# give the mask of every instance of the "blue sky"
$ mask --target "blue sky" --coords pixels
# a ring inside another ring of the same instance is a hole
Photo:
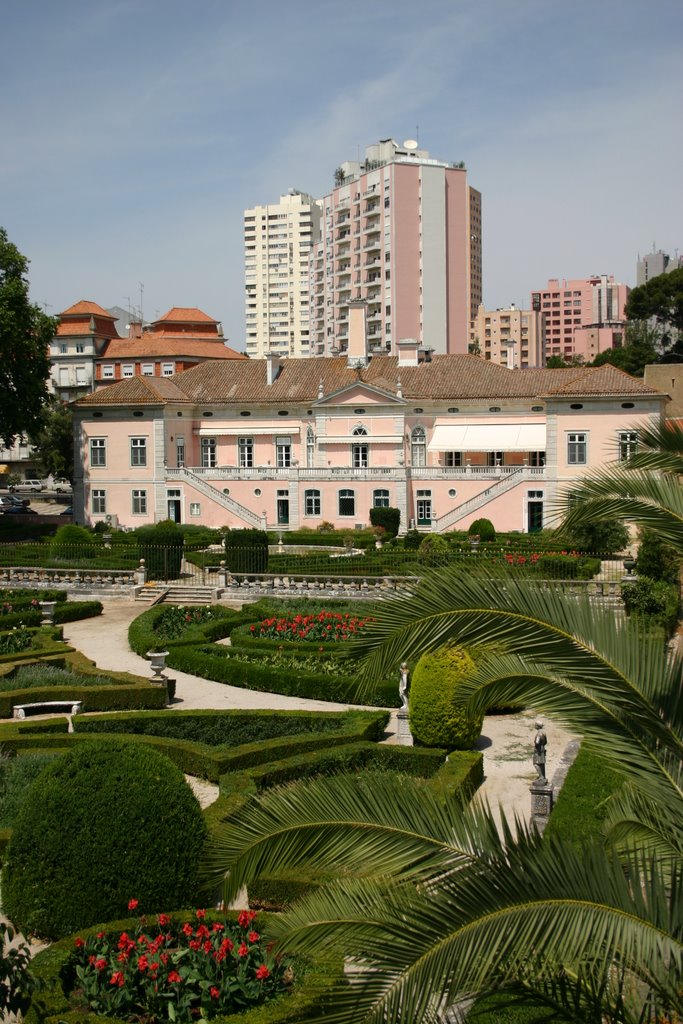
[[[3,9],[0,73],[0,223],[30,261],[31,296],[53,314],[84,297],[106,306],[139,304],[142,281],[145,318],[155,318],[173,305],[198,306],[224,323],[226,336],[239,348],[244,340],[242,209],[276,200],[290,185],[320,196],[330,189],[335,167],[381,137],[414,138],[436,158],[466,162],[470,183],[483,192],[485,304],[492,306],[529,302],[529,292],[551,277],[580,277],[603,272],[634,285],[637,254],[656,246],[673,254],[683,243],[683,5],[677,0],[575,0],[571,3],[495,0],[348,0],[344,3],[300,0],[14,0]]]

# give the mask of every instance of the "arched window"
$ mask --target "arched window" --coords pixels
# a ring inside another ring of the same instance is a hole
[[[315,460],[315,437],[313,429],[309,426],[306,435],[306,466],[313,469]]]
[[[418,426],[413,429],[411,436],[411,462],[414,467],[422,467],[426,466],[426,434],[423,427]]]
[[[304,492],[304,512],[305,516],[321,516],[321,494],[319,490],[315,489],[311,489]]]
[[[353,468],[367,468],[369,463],[368,452],[369,454],[369,447],[367,443],[352,443],[352,464]],[[368,432],[366,428],[362,426],[358,426],[353,429],[352,433],[354,437],[366,437]]]
[[[339,516],[355,516],[355,492],[350,489],[343,489],[338,492],[338,510]]]

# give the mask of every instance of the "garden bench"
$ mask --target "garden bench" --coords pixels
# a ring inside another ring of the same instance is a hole
[[[58,700],[56,701],[44,701],[32,703],[18,704],[13,706],[13,718],[20,719],[25,719],[27,714],[55,714],[59,713],[76,714],[80,713],[82,701],[78,700]]]

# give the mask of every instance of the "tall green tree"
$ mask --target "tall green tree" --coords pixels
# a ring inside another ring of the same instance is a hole
[[[39,425],[41,411],[48,398],[48,380],[50,369],[49,344],[56,331],[57,321],[45,315],[39,306],[30,302],[27,273],[29,261],[9,240],[5,229],[0,227],[0,441],[8,447],[19,434],[36,429]]]
[[[593,362],[592,366],[599,366],[608,363],[634,376],[643,377],[645,365],[659,362],[661,355],[660,331],[647,321],[639,321],[625,325],[625,342],[623,347],[607,349],[597,355]]]
[[[44,476],[51,474],[55,477],[64,477],[71,480],[73,476],[74,461],[73,434],[73,412],[69,406],[54,398],[43,408],[39,428],[29,433],[29,439],[34,449],[34,458]]]
[[[626,303],[625,314],[630,321],[655,321],[661,330],[661,340],[664,350],[669,349],[683,332],[683,268],[651,278],[647,283],[632,290]]]

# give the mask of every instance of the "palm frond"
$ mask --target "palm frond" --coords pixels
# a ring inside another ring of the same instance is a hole
[[[472,804],[465,806],[458,793],[439,799],[423,784],[411,778],[368,772],[360,776],[342,775],[275,788],[256,797],[215,831],[206,848],[203,865],[205,884],[212,891],[222,885],[226,901],[232,899],[243,885],[258,876],[313,863],[318,867],[369,875],[392,875],[397,878],[423,879],[453,871],[472,861],[500,854],[501,844],[512,836],[499,836],[494,820],[485,807]]]

